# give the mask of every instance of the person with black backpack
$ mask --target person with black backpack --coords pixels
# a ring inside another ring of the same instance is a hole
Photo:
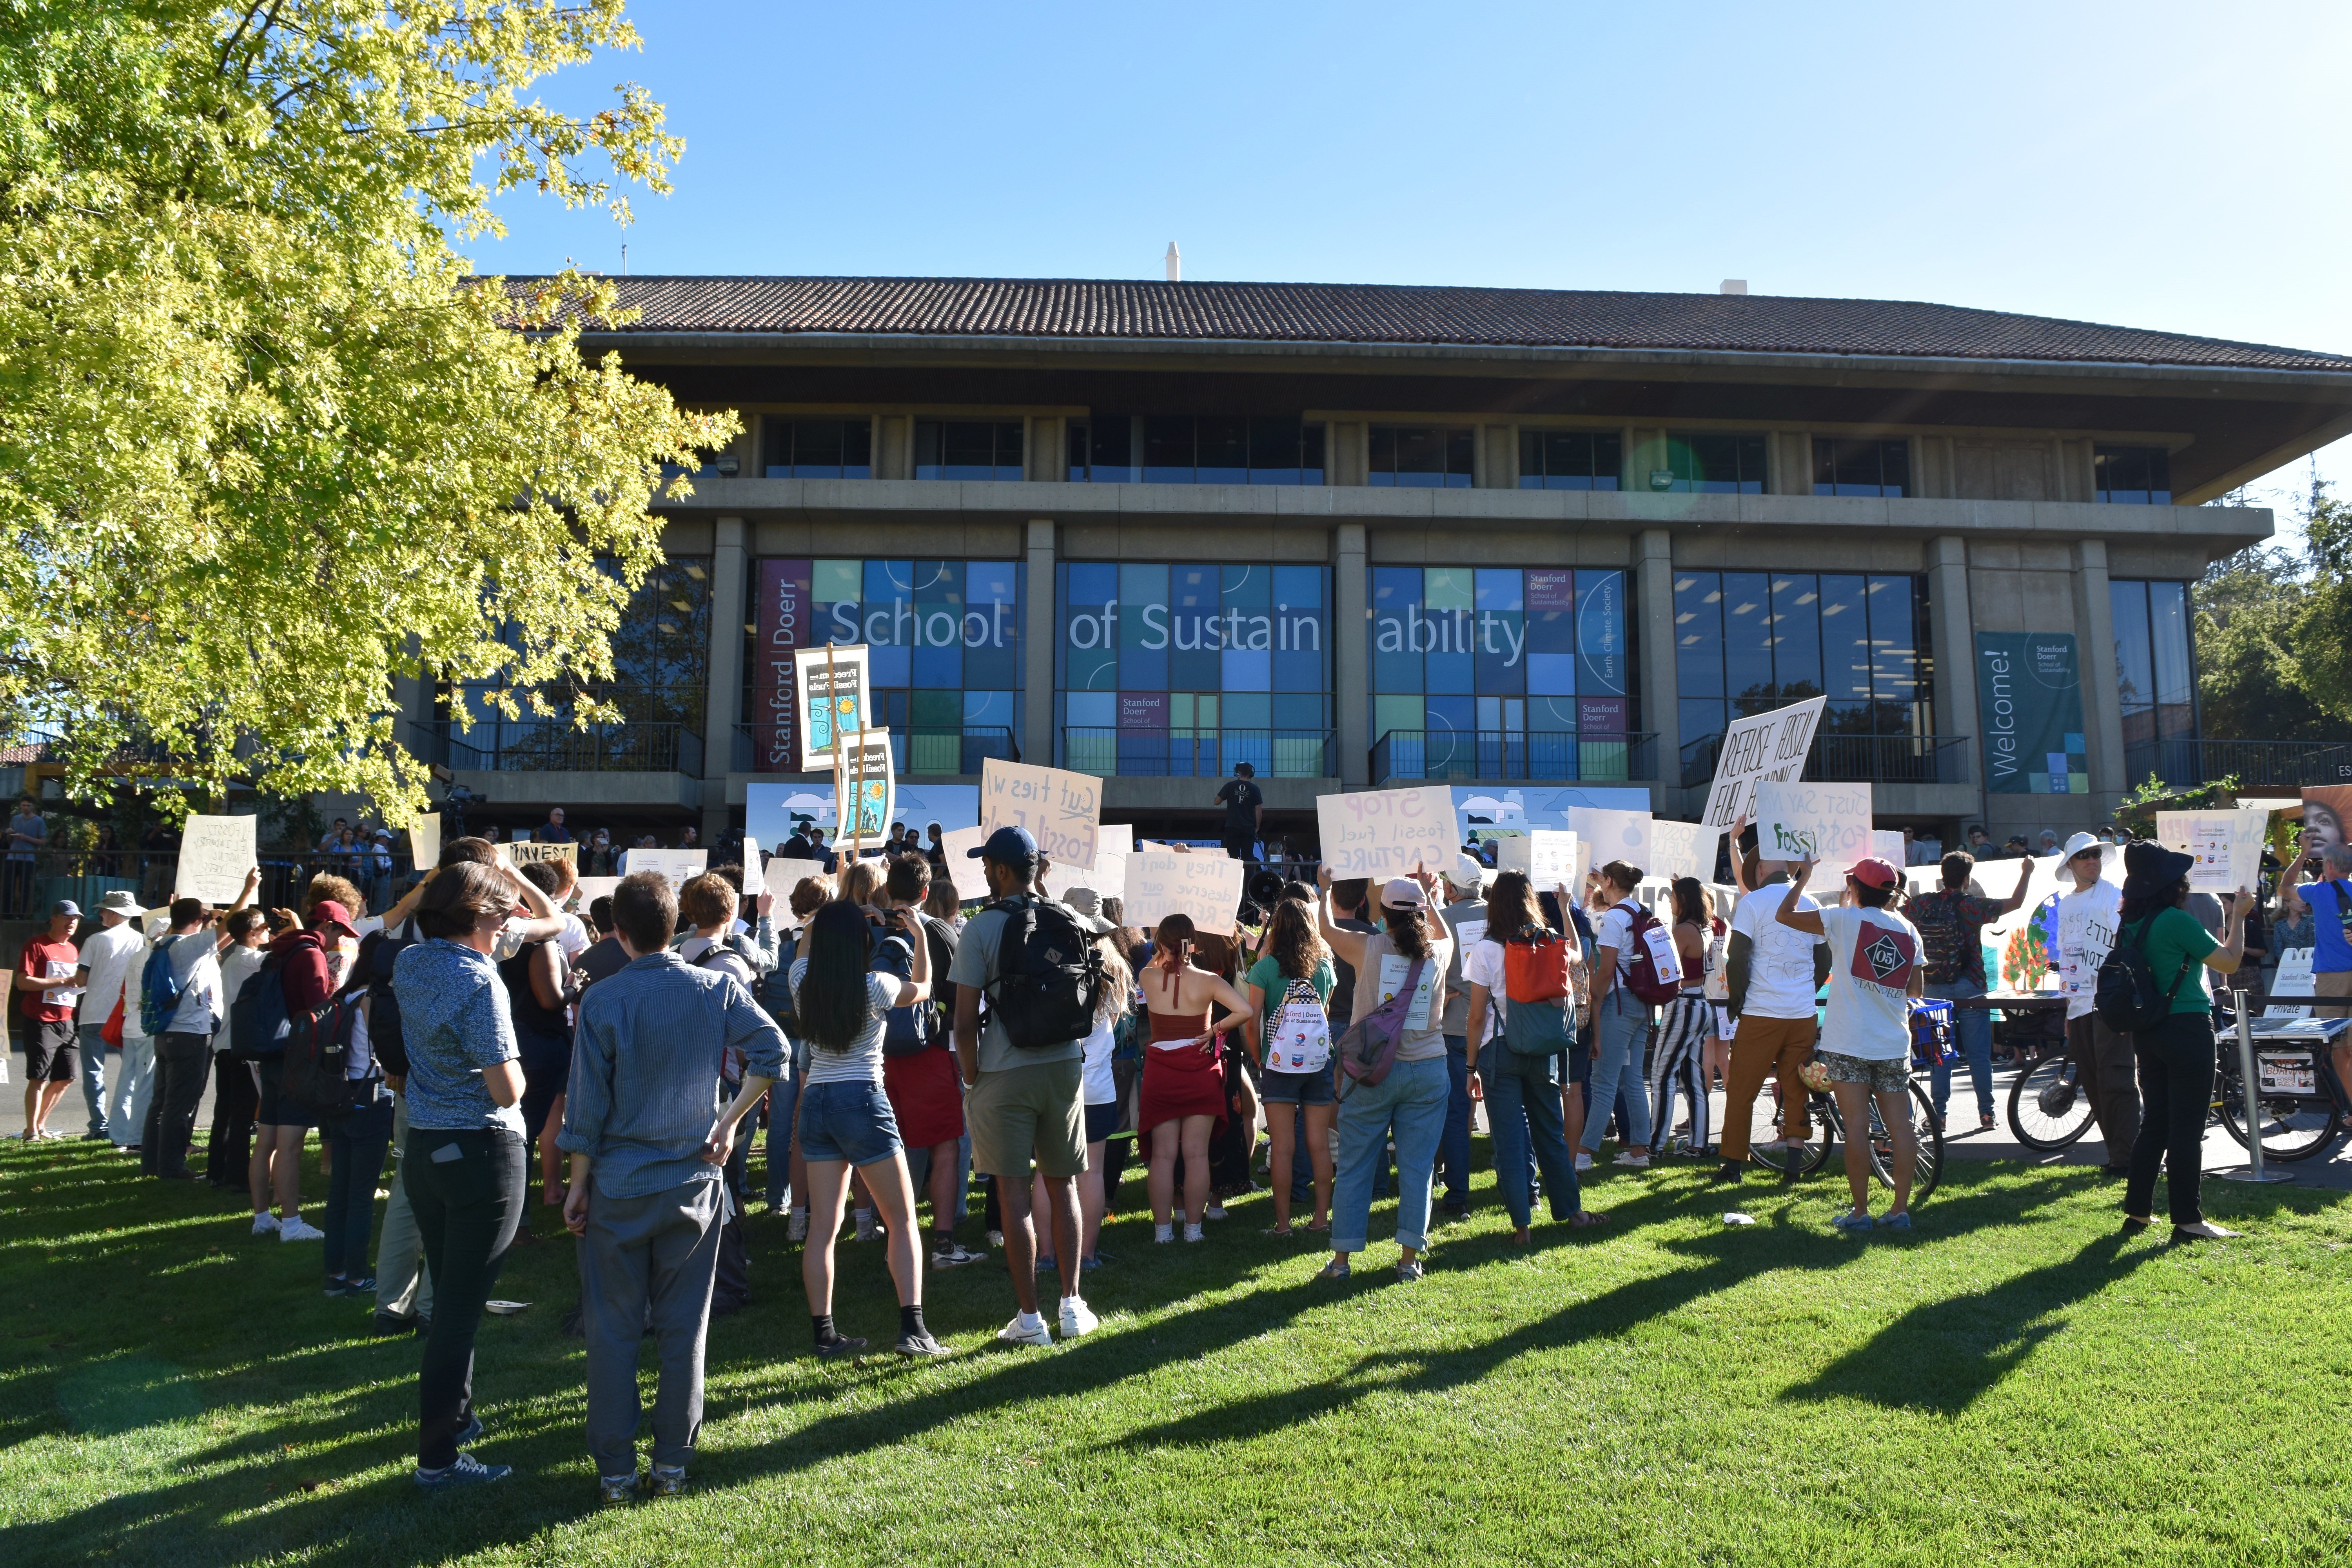
[[[2232,974],[2242,961],[2245,915],[2252,901],[2242,889],[2228,900],[2223,934],[2218,942],[2187,910],[2193,858],[2143,840],[2127,845],[2119,929],[2098,980],[2098,1010],[2116,1027],[2128,1027],[2133,1036],[2144,1112],[2132,1151],[2124,1205],[2126,1234],[2137,1234],[2151,1223],[2154,1189],[2160,1164],[2166,1172],[2174,1241],[2224,1238],[2239,1234],[2205,1220],[2200,1200],[2203,1133],[2212,1098],[2217,1050],[2204,971]],[[2118,996],[2130,992],[2137,1006]]]
[[[1076,1178],[1087,1164],[1083,1100],[1083,1043],[1093,1031],[1103,975],[1098,953],[1070,910],[1034,889],[1041,858],[1034,837],[1019,826],[1003,826],[968,855],[981,859],[994,900],[971,919],[961,935],[950,979],[958,985],[953,1037],[963,1081],[975,1168],[998,1179],[1008,1265],[1019,1312],[997,1337],[1009,1344],[1050,1345],[1053,1334],[1038,1311],[1030,1165],[1055,1189],[1050,1221],[1061,1291],[1059,1327],[1065,1340],[1090,1332],[1098,1323],[1081,1293],[1082,1231]]]

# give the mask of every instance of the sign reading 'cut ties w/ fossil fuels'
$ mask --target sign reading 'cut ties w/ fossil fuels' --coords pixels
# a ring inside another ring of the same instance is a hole
[[[990,833],[1002,826],[1020,826],[1029,831],[1042,851],[1052,862],[1073,868],[1093,868],[1098,845],[1101,780],[1092,775],[986,757],[983,762],[981,793],[981,826]]]

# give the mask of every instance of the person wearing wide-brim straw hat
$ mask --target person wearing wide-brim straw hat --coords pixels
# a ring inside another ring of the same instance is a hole
[[[2169,1010],[2160,1025],[2132,1036],[2145,1113],[2131,1154],[2125,1201],[2125,1231],[2133,1235],[2149,1226],[2158,1166],[2165,1167],[2174,1241],[2228,1237],[2237,1234],[2205,1220],[2200,1203],[2202,1139],[2213,1087],[2217,1051],[2204,971],[2234,973],[2242,957],[2245,917],[2252,900],[2242,889],[2226,900],[2224,929],[2219,942],[2186,912],[2193,858],[2143,840],[2127,846],[2117,942],[2135,944],[2145,957],[2157,986],[2169,996]]]

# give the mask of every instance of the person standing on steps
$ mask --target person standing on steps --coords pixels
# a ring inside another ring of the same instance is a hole
[[[1255,768],[1250,763],[1235,763],[1233,775],[1219,790],[1215,799],[1225,805],[1226,816],[1222,837],[1223,846],[1231,857],[1250,866],[1255,864],[1264,813],[1263,793],[1254,781]]]
[[[2105,1151],[2104,1173],[2110,1180],[2126,1177],[2141,1117],[2131,1037],[2112,1029],[2096,1013],[2094,1004],[2097,973],[2113,945],[2120,914],[2121,887],[2103,878],[2105,849],[2092,834],[2076,832],[2064,847],[2063,868],[2074,885],[2060,898],[2058,923],[2061,974],[2067,1001],[2066,1029],[2069,1054],[2077,1070],[2078,1092],[2088,1093]]]

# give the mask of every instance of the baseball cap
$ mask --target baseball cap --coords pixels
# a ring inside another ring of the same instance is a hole
[[[313,905],[310,913],[310,926],[314,929],[320,926],[332,926],[355,940],[360,936],[346,909],[338,900],[322,900]]]
[[[1458,856],[1446,873],[1446,878],[1457,888],[1475,889],[1481,888],[1485,883],[1487,872],[1484,864],[1475,857],[1465,853]]]
[[[54,903],[50,911],[51,918],[61,916],[70,916],[78,919],[81,917],[83,912],[76,902],[69,900],[61,900]]]
[[[1388,880],[1382,889],[1381,901],[1384,906],[1404,908],[1426,908],[1426,898],[1421,884],[1408,878],[1398,878]]]
[[[1892,888],[1899,882],[1900,875],[1896,868],[1885,859],[1869,856],[1854,862],[1848,874],[1863,885],[1876,889]]]
[[[968,858],[983,858],[1009,866],[1024,866],[1033,863],[1040,853],[1034,837],[1025,829],[1016,826],[1006,826],[994,830],[983,845],[967,851]]]

